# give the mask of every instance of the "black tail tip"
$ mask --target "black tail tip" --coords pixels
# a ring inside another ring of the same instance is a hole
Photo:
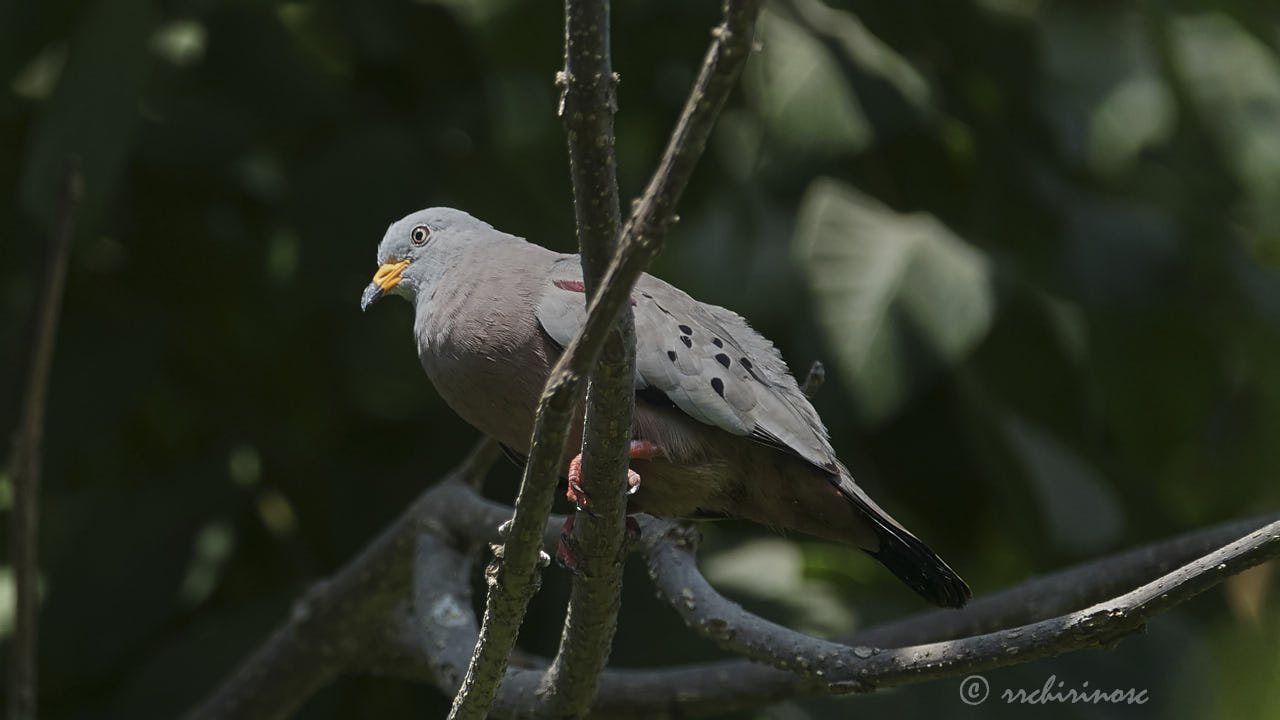
[[[877,528],[881,543],[878,552],[867,552],[923,598],[938,606],[948,608],[961,608],[971,599],[972,593],[967,584],[936,554],[912,535],[891,532],[886,528]]]

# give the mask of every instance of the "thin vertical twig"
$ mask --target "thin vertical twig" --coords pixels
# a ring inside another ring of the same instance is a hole
[[[635,352],[634,317],[626,304],[619,315],[616,333],[610,334],[589,379],[582,446],[582,488],[591,501],[591,513],[577,513],[571,542],[576,570],[559,648],[542,681],[542,695],[552,717],[569,718],[586,716],[609,657],[621,603],[622,573],[625,560],[626,484],[634,400]],[[557,80],[562,89],[560,112],[566,135],[578,237],[587,294],[593,294],[617,245],[622,220],[616,176],[613,117],[616,110],[616,77],[612,70],[610,44],[610,3],[598,0],[565,0],[565,68]]]
[[[760,0],[725,0],[723,22],[713,30],[713,38],[699,74],[658,167],[624,229],[618,250],[608,267],[597,291],[590,296],[586,321],[554,366],[538,404],[529,453],[512,520],[487,574],[488,593],[480,635],[460,691],[456,697],[449,718],[478,720],[488,714],[505,670],[528,604],[539,584],[540,540],[543,526],[551,508],[570,423],[578,404],[585,376],[595,366],[607,338],[613,333],[621,310],[628,306],[632,287],[660,249],[674,215],[674,209],[689,180],[723,106],[753,46],[753,31]]]
[[[39,590],[38,539],[38,500],[42,461],[43,429],[49,379],[63,295],[70,243],[74,234],[76,216],[83,193],[83,180],[77,163],[72,159],[66,171],[49,241],[39,299],[32,311],[36,319],[34,341],[30,349],[21,419],[16,436],[12,462],[13,506],[10,546],[16,593],[14,628],[11,644],[10,679],[8,717],[14,720],[29,720],[36,717],[38,692],[37,637]]]

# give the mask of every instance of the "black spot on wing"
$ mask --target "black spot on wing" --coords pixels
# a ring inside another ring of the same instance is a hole
[[[724,368],[729,368],[731,364],[731,360],[725,353],[720,353],[715,356],[715,358]]]
[[[687,348],[691,348],[692,342],[690,337],[686,336],[681,336],[680,339],[685,345]]]
[[[724,398],[724,384],[722,379],[718,377],[715,377],[711,379],[710,383],[714,391],[722,398]]]
[[[719,348],[723,348],[723,341],[717,337],[713,337],[712,342],[715,346]]]
[[[668,350],[667,355],[670,361],[675,362],[677,359],[677,353],[673,350]]]
[[[683,334],[691,336],[693,333],[692,328],[689,326],[681,323],[678,327]]]
[[[741,365],[750,375],[754,380],[767,387],[771,384],[767,382],[758,374],[757,374],[752,363],[745,357],[740,357],[739,361]]]

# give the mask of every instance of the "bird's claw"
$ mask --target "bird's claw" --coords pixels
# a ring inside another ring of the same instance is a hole
[[[571,460],[568,472],[568,488],[566,495],[578,510],[585,512],[594,517],[599,516],[590,509],[590,497],[581,485],[582,465],[582,455],[578,454]],[[629,454],[630,459],[650,459],[660,454],[660,448],[656,443],[646,440],[633,440],[630,445]],[[629,496],[633,495],[639,490],[641,483],[641,477],[637,471],[628,468],[627,487],[625,494]]]
[[[581,485],[582,467],[582,457],[580,453],[571,460],[568,472],[568,488],[566,494],[568,500],[574,504],[575,508],[593,518],[601,517],[591,507],[590,497]],[[570,515],[563,525],[554,559],[559,566],[576,573],[575,543],[571,536],[576,515]],[[657,444],[650,441],[636,440],[631,443],[629,455],[632,459],[649,459],[655,456],[660,450]],[[636,471],[628,468],[626,496],[633,496],[641,487],[641,475]],[[640,528],[635,518],[628,515],[626,519],[626,532],[628,541],[633,541],[639,538]]]
[[[582,472],[582,455],[578,454],[571,460],[568,472],[568,488],[566,494],[569,501],[574,504],[575,508],[594,517],[599,516],[590,509],[590,498],[580,483]]]
[[[594,518],[600,516],[591,509],[589,497],[578,481],[578,476],[571,468],[566,496],[574,505],[577,511],[583,512]]]
[[[571,572],[577,574],[576,561],[573,547],[576,543],[571,536],[575,519],[575,515],[570,515],[562,527],[559,541],[554,558],[558,566]]]

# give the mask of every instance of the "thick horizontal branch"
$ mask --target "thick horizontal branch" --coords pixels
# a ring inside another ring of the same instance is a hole
[[[646,526],[645,545],[651,574],[660,591],[690,626],[722,647],[826,685],[833,692],[865,691],[1008,665],[1088,647],[1107,645],[1144,628],[1147,619],[1187,600],[1229,576],[1280,554],[1280,521],[1275,521],[1146,583],[1129,592],[1073,612],[993,632],[885,650],[867,645],[848,645],[813,638],[754,616],[715,591],[697,570],[695,557],[696,533],[689,525],[658,521]],[[971,618],[993,610],[1006,609],[1002,604],[979,607]]]

